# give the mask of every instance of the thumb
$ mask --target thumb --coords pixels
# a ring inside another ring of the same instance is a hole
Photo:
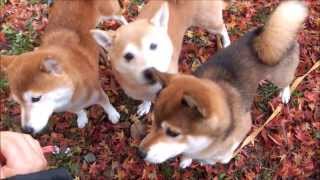
[[[6,166],[4,166],[0,168],[0,179],[3,179],[16,175],[12,169]]]

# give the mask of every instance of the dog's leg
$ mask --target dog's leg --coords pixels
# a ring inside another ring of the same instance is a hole
[[[223,47],[225,48],[230,45],[230,40],[227,30],[225,26],[224,25],[222,29],[219,33],[222,38]]]
[[[208,29],[210,33],[217,34],[217,44],[218,48],[220,48],[224,47],[224,48],[230,45],[230,39],[226,28],[225,25],[222,25],[221,28],[217,29]],[[222,41],[221,39],[222,37]]]
[[[128,24],[127,20],[123,17],[125,16],[119,15],[114,15],[110,16],[101,16],[99,20],[98,24],[103,21],[113,20],[117,20],[118,21],[124,25]]]
[[[289,100],[290,102],[291,93],[290,86],[285,87],[280,93],[280,96],[282,101],[284,104],[288,104]]]
[[[85,126],[88,122],[88,118],[85,110],[81,109],[83,110],[81,110],[77,112],[76,111],[77,117],[77,122],[78,128],[84,128]]]
[[[150,110],[152,104],[151,101],[143,101],[143,103],[139,105],[137,113],[139,117],[140,117],[148,113]]]
[[[120,114],[118,112],[112,105],[109,100],[108,96],[105,94],[103,90],[99,91],[101,92],[100,98],[101,97],[98,104],[102,106],[104,110],[107,114],[110,121],[114,124],[118,122],[120,118]]]
[[[182,167],[183,169],[191,165],[192,161],[192,159],[188,157],[183,156],[179,165],[181,169]]]

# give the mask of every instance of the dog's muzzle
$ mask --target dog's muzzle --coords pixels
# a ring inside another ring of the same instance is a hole
[[[148,84],[152,85],[156,83],[157,82],[156,78],[153,73],[152,68],[149,68],[143,71],[143,75]]]

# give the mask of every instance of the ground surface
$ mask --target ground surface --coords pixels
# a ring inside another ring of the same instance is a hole
[[[48,130],[36,137],[43,145],[57,145],[63,148],[71,147],[71,153],[48,156],[50,167],[66,167],[76,179],[135,179],[139,178],[150,179],[240,179],[272,179],[278,177],[294,177],[316,179],[320,179],[320,72],[319,68],[307,75],[294,92],[291,101],[281,111],[262,131],[254,140],[254,144],[248,144],[228,165],[202,166],[197,163],[193,163],[191,168],[183,170],[178,168],[179,160],[175,159],[160,165],[152,165],[144,163],[136,155],[136,149],[143,134],[144,124],[150,124],[149,118],[138,119],[135,115],[137,102],[126,97],[117,85],[107,65],[101,65],[101,81],[104,89],[108,92],[112,101],[121,112],[122,118],[120,124],[112,125],[106,118],[101,107],[95,106],[88,109],[90,120],[88,125],[83,129],[77,129],[74,115],[69,113],[55,114],[51,119]],[[0,0],[0,42],[1,54],[19,54],[30,50],[39,45],[39,39],[47,24],[48,7],[43,0]],[[278,4],[279,0],[238,1],[223,13],[232,42],[245,32],[252,28],[264,23],[270,12]],[[296,73],[297,77],[306,73],[319,59],[320,33],[320,1],[314,0],[306,0],[310,10],[310,14],[299,36],[301,50],[300,63]],[[216,52],[215,36],[199,28],[191,28],[186,35],[180,61],[180,70],[188,74]],[[280,102],[277,88],[268,83],[264,83],[259,89],[252,107],[253,125],[254,130],[261,126]],[[1,76],[0,83],[1,102],[0,107],[1,118],[0,125],[0,130],[20,131],[20,107],[9,98],[9,89],[5,76]],[[125,17],[131,21],[138,13],[144,0],[123,0]],[[119,26],[114,22],[106,22],[100,27],[114,29]]]

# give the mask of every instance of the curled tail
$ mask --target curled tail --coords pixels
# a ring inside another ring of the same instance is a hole
[[[283,55],[292,45],[295,41],[298,31],[308,14],[308,10],[304,3],[299,1],[287,1],[280,4],[273,13],[267,22],[262,31],[259,35],[254,41],[254,47],[259,56],[263,63],[270,65],[273,65],[278,63]]]

